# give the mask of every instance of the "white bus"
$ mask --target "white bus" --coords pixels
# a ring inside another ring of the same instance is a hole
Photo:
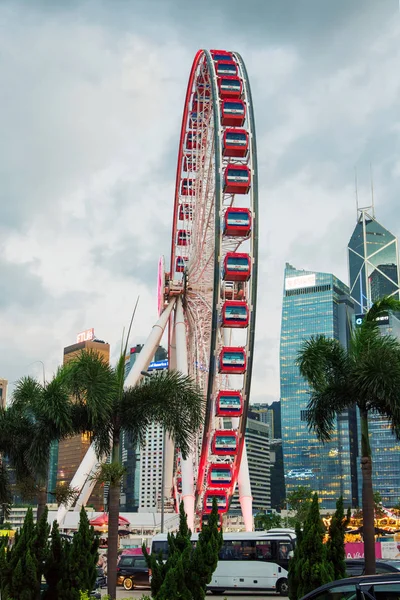
[[[223,533],[223,545],[220,552],[217,567],[207,588],[211,593],[220,594],[230,590],[257,591],[274,591],[283,596],[288,596],[288,567],[289,559],[293,554],[296,538],[294,530],[286,529],[275,529],[267,531],[227,533]],[[164,560],[168,557],[167,534],[158,534],[152,538],[151,552],[157,554],[161,552]],[[195,545],[198,538],[198,534],[192,534],[192,540]]]

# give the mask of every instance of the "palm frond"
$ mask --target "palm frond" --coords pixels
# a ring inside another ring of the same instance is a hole
[[[301,374],[311,387],[317,390],[324,389],[331,382],[332,378],[344,377],[348,371],[349,367],[348,355],[345,349],[338,340],[327,337],[323,335],[315,335],[304,341],[298,354],[297,359],[297,363]]]
[[[143,443],[147,427],[154,422],[161,424],[169,433],[181,450],[184,457],[188,455],[190,449],[194,443],[196,433],[198,432],[202,422],[205,404],[202,392],[191,378],[174,371],[166,371],[151,377],[142,379],[139,384],[124,391],[120,409],[121,428],[129,433],[133,439]]]
[[[40,402],[43,392],[43,386],[34,378],[29,376],[27,377],[23,377],[18,380],[14,389],[12,400],[12,404],[15,410],[19,410],[27,416],[32,410],[32,418],[36,403]]]
[[[363,349],[359,349],[357,367],[353,372],[354,384],[366,409],[371,410],[389,419],[396,434],[400,427],[400,344],[397,339],[389,335],[382,336],[378,333],[363,337],[368,340]]]
[[[100,422],[104,423],[111,420],[113,412],[113,408],[117,389],[117,384],[115,372],[105,359],[98,353],[91,350],[88,351],[84,350],[75,359],[62,368],[60,376],[65,383],[69,391],[73,396],[74,401],[86,406],[89,428],[91,430],[95,428],[96,424]]]
[[[363,322],[369,325],[373,324],[377,325],[378,323],[377,319],[382,316],[386,316],[390,312],[400,312],[400,301],[393,296],[384,296],[373,304],[366,314]]]

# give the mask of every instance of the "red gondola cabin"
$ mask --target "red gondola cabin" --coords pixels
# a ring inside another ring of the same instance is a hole
[[[224,187],[223,192],[227,194],[246,194],[249,192],[251,185],[251,180],[250,171],[247,165],[233,164],[229,163],[225,169],[224,178]]]
[[[235,456],[237,452],[238,446],[238,440],[236,431],[226,430],[219,430],[215,431],[212,442],[212,454],[219,456]]]
[[[178,230],[177,233],[177,245],[180,246],[187,246],[190,242],[190,232],[186,230]]]
[[[179,205],[179,215],[178,215],[180,220],[188,219],[191,220],[193,216],[193,206],[190,204],[185,203]]]
[[[243,409],[243,399],[241,393],[238,391],[220,391],[217,396],[216,401],[216,416],[221,417],[238,417],[242,415]]]
[[[175,268],[176,272],[184,272],[185,268],[187,264],[188,259],[187,257],[179,256],[176,259],[176,263]]]
[[[239,127],[243,126],[246,116],[246,106],[244,102],[240,99],[234,100],[226,99],[222,101],[221,110],[221,122],[223,126],[235,127]]]
[[[244,374],[246,370],[247,365],[245,349],[241,347],[223,347],[220,354],[219,359],[219,372],[225,374]]]
[[[184,156],[183,166],[183,170],[186,172],[195,171],[197,170],[196,158],[190,155],[188,156]]]
[[[220,463],[214,463],[209,466],[207,481],[208,479],[208,486],[221,487],[229,487],[232,482],[232,467],[230,464]]]
[[[230,207],[225,211],[224,222],[224,230],[223,232],[225,236],[235,236],[246,237],[250,234],[252,223],[250,210],[245,208],[234,207]]]
[[[225,76],[218,79],[219,95],[221,99],[232,98],[240,98],[242,94],[242,82],[240,78],[234,77]]]
[[[228,252],[224,258],[223,279],[230,281],[246,281],[250,278],[251,272],[251,260],[249,255],[245,253]]]
[[[193,131],[189,131],[186,136],[186,149],[189,150],[196,149],[201,143],[201,132]]]
[[[196,181],[197,180],[193,179],[184,178],[183,180],[182,178],[181,189],[181,195],[187,196],[190,195],[190,196],[195,194],[195,185]]]
[[[223,136],[223,145],[222,152],[224,157],[233,157],[244,158],[247,154],[249,146],[249,136],[247,131],[243,129],[226,129]]]
[[[232,61],[218,61],[215,66],[216,74],[221,77],[230,76],[236,77],[238,73],[237,64]]]
[[[232,53],[222,50],[210,50],[212,57],[215,62],[222,61],[232,61],[233,59]]]
[[[199,112],[197,113],[203,112],[206,110],[210,103],[210,94],[209,90],[207,91],[206,91],[201,95],[196,92],[193,96],[191,110],[194,112]]]
[[[232,328],[246,328],[249,323],[249,311],[247,303],[242,301],[226,300],[223,305],[221,312],[221,319],[223,327]]]
[[[212,512],[213,503],[213,499],[216,498],[218,510],[219,514],[227,512],[228,508],[228,501],[226,492],[219,490],[209,490],[205,492],[204,499],[204,513],[209,514]]]

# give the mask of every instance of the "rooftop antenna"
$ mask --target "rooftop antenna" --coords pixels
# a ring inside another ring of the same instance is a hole
[[[357,167],[355,167],[355,189],[356,207],[356,211],[357,221],[358,219],[359,206],[358,195],[358,186],[357,171]]]
[[[373,180],[372,163],[370,163],[370,171],[371,187],[371,191],[372,207],[371,205],[372,211],[372,215],[375,220],[375,215],[374,196],[374,189]]]

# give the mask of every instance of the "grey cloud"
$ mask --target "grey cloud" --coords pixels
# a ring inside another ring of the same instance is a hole
[[[11,306],[30,311],[35,310],[48,300],[49,294],[44,288],[39,277],[31,273],[32,264],[23,264],[19,265],[8,262],[4,259],[0,259],[0,280],[1,284],[0,299],[0,308],[4,310]]]

